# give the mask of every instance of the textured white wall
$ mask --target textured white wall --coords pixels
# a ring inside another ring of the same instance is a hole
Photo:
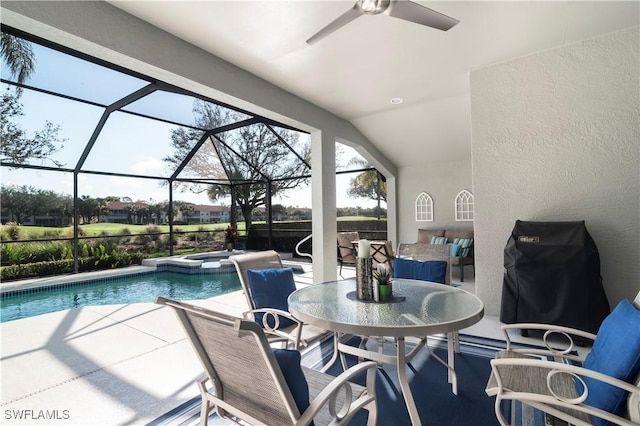
[[[454,205],[455,198],[459,192],[465,189],[473,193],[472,182],[471,161],[457,161],[459,162],[435,163],[427,163],[423,166],[417,167],[405,167],[399,168],[398,177],[400,184],[398,190],[398,200],[399,212],[398,216],[399,230],[399,241],[394,241],[397,247],[397,242],[408,243],[416,242],[418,229],[473,229],[474,222],[455,222]],[[415,218],[415,203],[417,196],[422,192],[426,192],[432,197],[434,204],[434,222],[417,222]]]
[[[516,220],[584,220],[599,249],[604,286],[611,305],[626,297],[634,297],[640,287],[640,91],[639,28],[622,31],[476,70],[471,73],[472,160],[475,197],[476,291],[484,302],[487,315],[499,315],[503,273],[503,249]]]

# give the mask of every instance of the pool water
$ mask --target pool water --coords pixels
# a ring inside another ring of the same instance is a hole
[[[152,303],[157,295],[180,300],[188,300],[205,299],[235,291],[241,288],[237,273],[195,274],[191,275],[172,272],[160,272],[106,280],[102,282],[98,281],[80,285],[53,289],[44,289],[35,293],[11,295],[4,295],[0,300],[0,322],[4,322],[83,306],[138,303]]]

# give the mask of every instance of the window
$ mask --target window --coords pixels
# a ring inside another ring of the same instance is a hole
[[[415,203],[416,221],[433,221],[433,201],[430,195],[422,191],[418,196]]]
[[[455,202],[455,221],[474,221],[474,200],[473,196],[470,192],[466,190],[462,190],[456,197]]]

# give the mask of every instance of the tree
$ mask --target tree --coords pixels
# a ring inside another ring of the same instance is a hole
[[[177,207],[180,212],[181,212],[185,222],[189,224],[191,217],[193,214],[195,210],[195,205],[191,203],[183,202],[177,202],[179,203]]]
[[[18,100],[22,92],[19,86],[13,94],[8,90],[2,94],[2,104],[0,108],[0,155],[10,161],[17,164],[25,164],[29,159],[49,160],[59,167],[64,165],[50,157],[62,147],[63,140],[58,139],[60,127],[46,120],[43,130],[33,132],[33,136],[29,137],[26,132],[13,121],[17,117],[24,115],[23,106]],[[0,41],[0,55],[18,83],[22,84],[35,71],[35,57],[30,43],[23,39],[1,32]]]
[[[21,224],[29,217],[28,213],[31,209],[31,204],[33,200],[32,194],[37,190],[33,187],[25,186],[20,187],[12,185],[7,187],[3,186],[1,195],[2,201],[2,208],[9,212],[9,217],[13,219],[17,224]]]
[[[27,79],[35,70],[35,56],[31,44],[27,41],[18,37],[2,32],[0,38],[0,54],[3,60],[8,67],[11,75],[16,77],[18,83],[24,83]]]
[[[32,217],[35,218],[40,215],[55,215],[55,210],[60,208],[58,200],[61,196],[50,190],[44,190],[29,186],[16,186],[12,185],[7,187],[3,186],[1,191],[2,203],[2,208],[7,211],[10,218],[14,219],[16,223],[20,224]]]
[[[87,224],[92,222],[95,217],[99,218],[100,214],[105,211],[106,203],[103,199],[97,198],[93,198],[84,194],[78,201],[78,212],[79,216],[83,219],[83,223]]]
[[[386,182],[378,171],[374,169],[372,169],[360,173],[355,177],[351,179],[347,195],[353,198],[365,198],[377,201],[377,209],[378,213],[377,218],[380,219],[381,201],[386,202]],[[364,168],[371,167],[369,163],[359,158],[353,158],[350,162],[350,164],[362,166]]]
[[[163,222],[165,217],[168,217],[169,207],[169,202],[160,202],[158,203],[152,203],[149,207],[151,214],[151,218],[154,219],[156,224],[159,224]]]
[[[271,181],[271,192],[273,196],[306,182],[308,178],[300,177],[310,173],[306,166],[311,155],[307,146],[300,154],[304,161],[294,157],[288,146],[297,144],[299,136],[297,132],[286,130],[279,131],[276,136],[266,125],[258,123],[216,135],[218,139],[206,142],[185,168],[185,174],[224,183],[215,183],[206,188],[208,196],[213,201],[232,196],[232,223],[235,219],[234,206],[239,206],[247,228],[251,226],[253,209],[267,204],[268,181]],[[193,110],[196,127],[214,129],[226,124],[239,121],[244,118],[240,113],[201,101],[195,101]],[[171,136],[173,152],[171,156],[164,159],[167,164],[178,165],[190,153],[196,142],[202,135],[201,131],[180,128],[173,131]],[[195,191],[202,190],[200,185],[190,185],[190,189]]]

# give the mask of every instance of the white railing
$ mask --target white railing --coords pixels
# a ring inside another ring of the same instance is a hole
[[[312,234],[310,234],[297,243],[297,245],[295,247],[295,251],[299,256],[306,257],[312,259],[312,255],[309,253],[303,253],[299,250],[301,245],[307,241],[312,238]]]

